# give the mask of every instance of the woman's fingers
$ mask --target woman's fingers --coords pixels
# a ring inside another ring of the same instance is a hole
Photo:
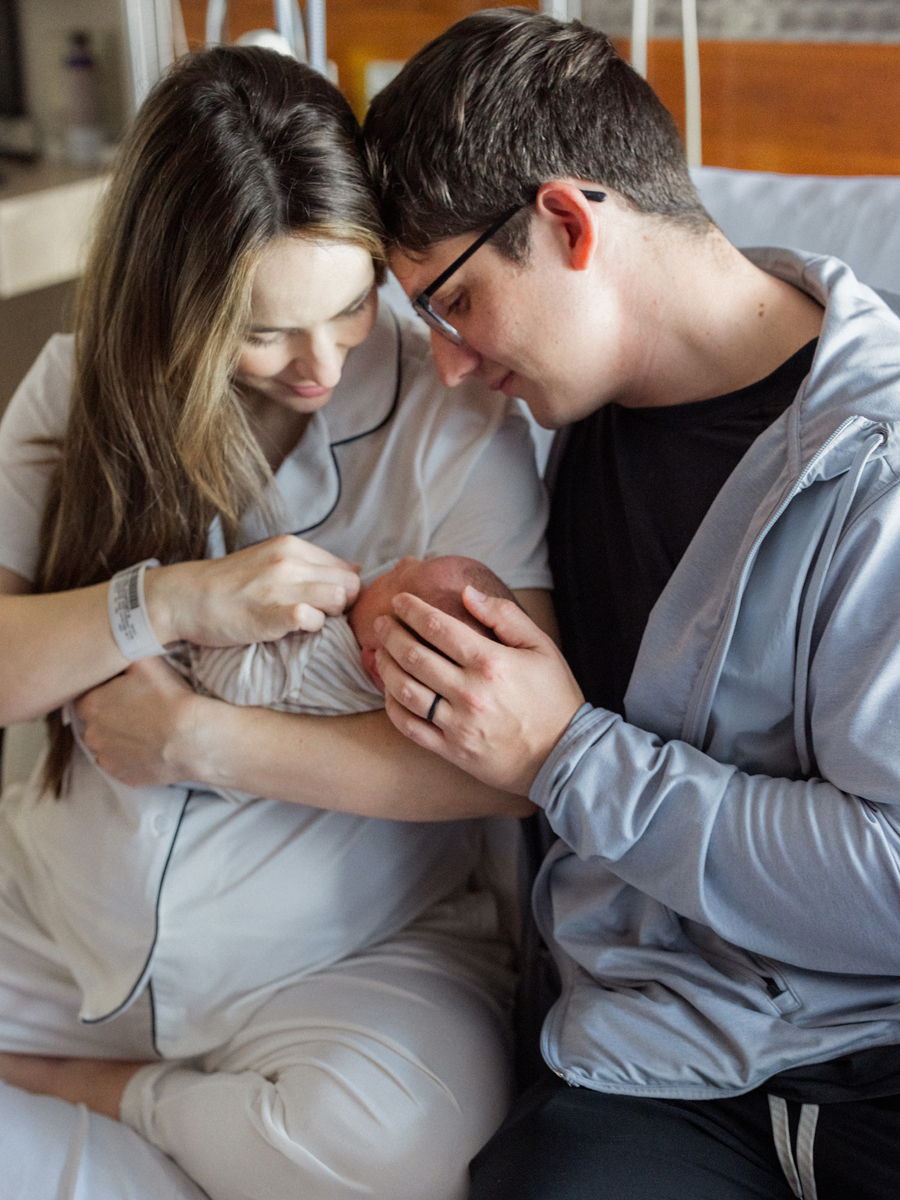
[[[281,535],[285,539],[289,539],[297,554],[311,563],[326,566],[333,566],[358,575],[359,571],[359,565],[343,560],[325,549],[294,535]],[[277,541],[282,539],[272,539]]]
[[[76,715],[84,722],[84,740],[101,768],[128,784],[175,783],[186,777],[180,767],[179,744],[192,725],[191,710],[205,699],[195,695],[186,682],[159,657],[134,662],[123,674],[86,693],[75,704]]]
[[[306,603],[295,605],[290,616],[291,627],[287,632],[296,632],[315,633],[323,628],[327,613],[320,607]]]
[[[151,623],[162,644],[182,639],[209,646],[224,646],[276,640],[289,632],[320,629],[323,615],[338,615],[356,599],[360,587],[356,567],[291,535],[282,535],[219,559],[177,564],[146,573],[145,590]]]

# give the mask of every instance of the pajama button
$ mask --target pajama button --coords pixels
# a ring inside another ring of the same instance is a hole
[[[156,833],[161,836],[168,832],[171,827],[171,818],[163,814],[158,814],[153,821],[153,828]]]

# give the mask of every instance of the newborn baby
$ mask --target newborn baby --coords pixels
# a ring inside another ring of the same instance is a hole
[[[401,592],[409,592],[492,638],[492,632],[468,612],[462,601],[462,590],[470,584],[488,596],[513,599],[508,587],[482,562],[459,556],[443,556],[421,560],[409,556],[362,588],[357,600],[345,616],[328,618],[319,632],[292,634],[278,641],[240,647],[210,648],[184,643],[166,657],[168,661],[186,677],[196,691],[237,704],[319,715],[341,715],[378,709],[384,706],[383,687],[375,665],[375,652],[379,642],[373,627],[377,617],[393,614],[392,599]]]

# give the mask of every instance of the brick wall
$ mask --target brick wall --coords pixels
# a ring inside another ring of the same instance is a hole
[[[886,42],[900,42],[900,3],[895,0],[715,0],[697,0],[700,38],[726,39]],[[582,0],[583,20],[615,36],[629,36],[631,27],[632,0]],[[681,32],[681,0],[651,0],[651,36],[678,37]]]

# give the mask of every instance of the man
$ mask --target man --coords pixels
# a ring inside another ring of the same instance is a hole
[[[540,424],[559,429],[549,535],[565,661],[516,608],[466,589],[466,606],[500,636],[497,646],[408,595],[382,623],[379,662],[393,722],[411,738],[493,785],[531,797],[557,835],[533,892],[537,919],[558,964],[563,989],[543,1028],[543,1057],[557,1077],[529,1092],[473,1166],[473,1198],[513,1198],[882,1198],[900,1195],[900,763],[896,748],[900,703],[900,425],[900,322],[841,262],[783,251],[738,253],[702,211],[668,113],[600,33],[513,8],[468,17],[423,50],[373,103],[365,128],[398,278],[432,328],[434,355],[446,383],[476,374],[500,391],[523,397]]]

